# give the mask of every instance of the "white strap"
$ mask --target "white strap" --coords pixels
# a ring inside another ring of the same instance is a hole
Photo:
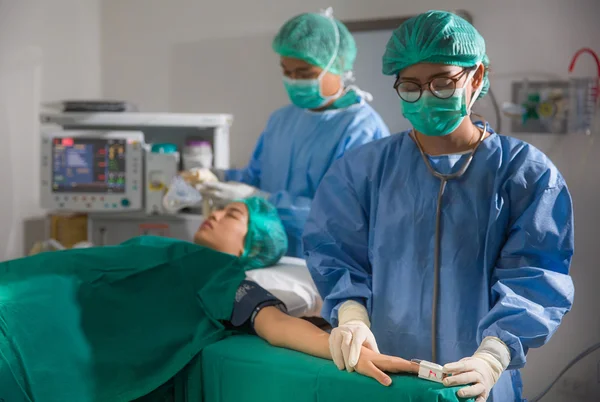
[[[356,84],[351,84],[355,82],[355,78],[352,70],[342,73],[342,82],[346,92],[351,90],[356,91],[357,95],[369,102],[372,102],[373,98],[372,94],[359,88]]]
[[[328,7],[328,8],[320,10],[320,14],[321,14],[329,18],[333,18],[333,9],[332,7]]]
[[[351,85],[347,87],[346,88],[347,91],[352,90],[356,92],[359,96],[369,102],[373,101],[373,97],[372,94],[359,88],[359,87],[355,85]]]

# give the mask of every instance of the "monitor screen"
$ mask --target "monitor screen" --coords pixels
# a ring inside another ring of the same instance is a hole
[[[63,137],[65,138],[54,138],[52,144],[52,153],[53,161],[52,176],[53,192],[58,193],[74,192],[83,193],[124,193],[126,181],[126,141],[122,139],[74,138]]]

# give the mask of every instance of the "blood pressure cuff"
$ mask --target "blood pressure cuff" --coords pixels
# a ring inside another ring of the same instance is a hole
[[[282,312],[287,312],[285,305],[273,295],[252,281],[244,280],[238,288],[236,293],[232,316],[230,322],[233,327],[237,328],[241,328],[245,327],[251,329],[254,333],[254,320],[262,308],[271,306],[278,307]]]

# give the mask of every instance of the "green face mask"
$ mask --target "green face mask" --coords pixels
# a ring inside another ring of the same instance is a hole
[[[426,90],[418,101],[411,103],[401,100],[404,117],[409,120],[416,131],[429,136],[444,136],[449,134],[456,130],[468,113],[465,98],[465,90],[462,88],[457,88],[455,93],[450,98],[444,99],[438,98]]]
[[[465,86],[469,83],[477,68],[470,75],[462,88],[456,88],[452,96],[445,99],[440,99],[427,90],[423,92],[422,96],[414,103],[407,102],[401,99],[401,103],[404,117],[410,122],[415,130],[423,134],[430,136],[444,136],[450,134],[456,130],[462,122],[466,116],[470,114],[471,107],[481,91],[482,85],[473,93],[471,101],[467,106]]]
[[[342,86],[340,86],[340,90],[335,94],[331,96],[323,96],[321,93],[321,79],[326,71],[325,69],[318,79],[291,79],[287,77],[283,78],[285,88],[292,103],[297,106],[304,109],[318,109],[328,104],[332,100],[340,96],[343,90]]]

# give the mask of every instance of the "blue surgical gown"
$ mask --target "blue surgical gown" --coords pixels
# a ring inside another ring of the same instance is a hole
[[[349,150],[378,139],[389,136],[389,130],[381,118],[372,107],[363,101],[342,109],[314,112],[291,105],[279,109],[271,115],[264,131],[259,139],[248,166],[240,170],[230,170],[226,172],[226,180],[244,182],[270,194],[269,201],[275,205],[284,224],[289,240],[288,256],[303,257],[301,237],[314,195],[323,177],[333,162]]]
[[[563,177],[543,153],[523,141],[492,133],[479,147],[469,168],[462,178],[448,182],[443,198],[438,328],[438,363],[445,364],[472,355],[485,336],[499,337],[511,350],[511,364],[492,390],[493,402],[521,400],[521,383],[518,369],[524,366],[528,349],[546,344],[572,306],[574,289],[569,270],[574,248],[572,202]],[[381,352],[407,358],[432,359],[431,334],[435,217],[440,181],[429,172],[416,145],[407,132],[357,149],[336,162],[322,181],[305,228],[304,243],[309,269],[324,300],[323,317],[336,326],[338,306],[350,299],[365,304],[372,321],[372,329]],[[428,157],[438,172],[445,174],[458,171],[468,154]]]

